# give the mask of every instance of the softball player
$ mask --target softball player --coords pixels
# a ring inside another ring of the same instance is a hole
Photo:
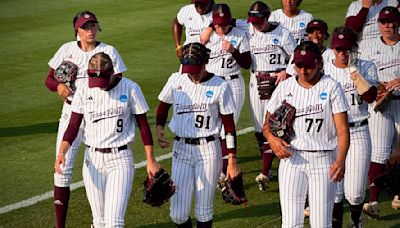
[[[302,0],[281,0],[282,8],[283,9],[279,9],[272,11],[269,21],[274,22],[278,22],[288,29],[292,34],[295,39],[297,44],[302,42],[307,39],[306,26],[313,18],[312,14],[306,12],[298,8]]]
[[[177,15],[173,22],[172,27],[172,33],[175,44],[175,50],[178,58],[181,59],[182,57],[182,49],[181,40],[183,25],[185,28],[185,35],[186,39],[183,45],[190,43],[196,42],[200,42],[200,35],[203,30],[208,27],[212,24],[212,9],[214,4],[214,0],[192,0],[192,4],[182,7],[177,14]]]
[[[359,41],[360,39],[360,45],[368,45],[369,39],[373,39],[378,38],[380,34],[378,26],[378,15],[382,8],[389,6],[398,6],[398,0],[358,0],[352,2],[349,7],[346,14],[346,18],[345,25],[351,28],[360,34]]]
[[[231,87],[233,94],[233,98],[236,109],[234,113],[234,118],[235,124],[237,124],[245,98],[245,85],[241,70],[243,68],[247,69],[250,67],[251,61],[250,51],[248,39],[245,32],[234,27],[230,27],[231,19],[231,13],[228,4],[216,4],[213,8],[213,24],[215,31],[210,34],[209,42],[205,45],[211,51],[209,60],[206,66],[206,71],[222,77]],[[221,189],[224,182],[225,182],[228,159],[228,151],[226,147],[224,127],[222,127],[221,135],[222,141],[223,166],[221,175],[217,186]]]
[[[292,55],[293,51],[296,46],[296,42],[289,30],[288,30],[280,24],[275,22],[267,22],[271,12],[268,5],[261,1],[257,1],[251,5],[247,21],[241,20],[236,20],[236,26],[248,33],[250,46],[250,51],[252,60],[250,81],[249,86],[250,101],[252,114],[255,127],[255,135],[259,146],[263,161],[263,165],[262,172],[256,177],[256,181],[259,185],[260,190],[265,191],[268,186],[269,179],[268,175],[271,168],[273,158],[273,154],[267,142],[262,133],[262,128],[265,116],[265,107],[269,99],[264,96],[259,96],[264,93],[258,83],[262,77],[276,77],[276,81],[275,85],[287,77],[286,71],[285,71],[289,57]]]
[[[105,52],[110,56],[114,64],[114,73],[119,76],[127,70],[118,52],[114,47],[96,40],[97,33],[100,29],[96,16],[92,13],[87,11],[83,11],[75,15],[73,22],[75,33],[79,41],[73,41],[63,44],[54,55],[49,62],[50,70],[45,83],[49,90],[58,92],[59,96],[64,99],[64,104],[59,122],[56,147],[56,156],[58,156],[60,146],[64,133],[67,128],[71,115],[71,103],[74,97],[73,92],[66,85],[58,83],[54,78],[54,70],[65,60],[72,62],[78,66],[78,74],[75,84],[78,90],[87,87],[87,74],[86,72],[89,60],[96,52]],[[79,131],[77,138],[71,146],[66,157],[66,163],[62,170],[62,174],[54,172],[54,198],[56,221],[56,227],[65,227],[66,216],[67,212],[70,192],[70,186],[72,179],[72,174],[74,163],[78,149],[82,140],[82,131]]]
[[[170,215],[174,223],[179,227],[192,227],[189,215],[191,210],[192,194],[195,198],[195,213],[197,221],[197,227],[212,227],[213,211],[213,203],[218,177],[221,171],[222,160],[220,143],[218,139],[222,122],[226,133],[226,146],[229,151],[229,157],[227,173],[227,177],[235,177],[239,172],[236,166],[236,143],[234,119],[233,114],[236,110],[232,91],[228,83],[220,77],[206,71],[205,66],[209,56],[209,50],[203,45],[199,43],[191,43],[183,47],[182,71],[172,74],[158,97],[160,102],[157,112],[157,134],[160,146],[165,147],[169,146],[169,142],[164,139],[164,128],[168,115],[169,108],[173,105],[173,114],[169,125],[170,131],[176,135],[173,145],[172,172],[172,178],[176,186],[177,192],[171,197]]]
[[[112,59],[106,54],[102,52],[93,55],[89,62],[89,66],[87,72],[89,76],[89,88],[85,87],[77,91],[72,107],[72,112],[68,127],[63,136],[55,166],[57,173],[62,174],[62,166],[68,164],[65,157],[79,130],[82,120],[85,120],[84,133],[86,146],[84,163],[82,172],[87,196],[92,212],[94,227],[123,227],[125,214],[129,200],[134,174],[134,163],[131,150],[127,144],[134,141],[136,124],[139,126],[147,158],[147,171],[149,175],[154,175],[160,168],[154,157],[151,132],[146,117],[146,113],[149,109],[139,86],[128,79],[114,76]]]
[[[372,143],[372,155],[369,170],[370,195],[369,202],[364,205],[364,212],[368,215],[374,218],[379,218],[378,195],[380,189],[373,184],[374,179],[384,171],[386,162],[390,155],[391,151],[395,144],[399,140],[400,130],[400,90],[393,90],[393,96],[385,110],[376,112],[373,110],[373,106],[370,107],[370,114],[369,125]],[[378,78],[379,82],[389,85],[388,88],[393,89],[389,86],[395,84],[400,77],[400,38],[399,34],[400,16],[399,10],[394,7],[386,7],[381,10],[378,18],[381,37],[375,39],[366,45],[360,46],[360,58],[372,61],[376,64],[378,71]]]
[[[342,88],[339,83],[330,77],[322,73],[322,57],[318,46],[311,42],[307,41],[298,46],[295,50],[294,55],[295,70],[297,76],[289,78],[278,85],[266,107],[267,115],[263,132],[276,156],[281,159],[278,175],[282,216],[282,227],[302,227],[304,222],[303,211],[307,192],[309,196],[310,212],[310,227],[332,227],[332,219],[333,204],[336,186],[334,182],[340,181],[344,175],[346,154],[349,147],[349,130],[347,120],[347,112],[349,108]],[[296,108],[296,112],[293,127],[295,136],[291,142],[286,142],[272,134],[269,127],[269,117],[284,100]]]
[[[350,108],[348,115],[348,119],[350,130],[350,145],[346,160],[346,171],[343,181],[339,182],[335,200],[333,215],[333,227],[342,227],[343,219],[343,198],[345,197],[350,205],[350,209],[353,227],[362,227],[360,216],[362,212],[363,204],[365,197],[365,191],[369,166],[371,157],[371,139],[368,127],[368,122],[369,114],[367,105],[375,100],[377,93],[376,87],[378,78],[375,64],[369,61],[354,59],[349,61],[351,53],[356,53],[357,49],[357,37],[351,29],[346,27],[339,27],[334,29],[331,42],[331,46],[334,51],[335,59],[324,64],[324,72],[339,82],[343,89]],[[363,76],[367,82],[363,84],[353,78],[358,76],[358,74]],[[357,67],[358,73],[352,71],[351,67]]]

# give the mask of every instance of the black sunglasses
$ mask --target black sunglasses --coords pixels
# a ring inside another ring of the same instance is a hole
[[[193,65],[198,65],[205,64],[203,63],[205,62],[200,59],[187,58],[183,58],[181,61],[181,64],[184,65],[188,64]]]
[[[253,17],[260,17],[261,18],[267,16],[263,13],[258,11],[249,11],[248,14],[248,16]]]
[[[98,77],[107,78],[111,76],[112,75],[112,71],[108,70],[87,70],[87,73],[89,77]]]

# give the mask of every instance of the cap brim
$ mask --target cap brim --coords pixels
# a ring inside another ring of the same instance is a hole
[[[213,25],[217,25],[226,26],[230,25],[230,20],[228,20],[221,18],[214,18],[213,21]]]
[[[350,50],[352,47],[352,43],[346,40],[340,40],[342,41],[332,42],[331,47],[333,49],[345,49]]]
[[[109,86],[110,78],[96,77],[89,77],[89,88],[93,88],[97,87],[102,88],[107,88]]]
[[[202,64],[184,64],[186,65],[182,65],[182,71],[180,72],[185,73],[192,74],[196,74],[200,73],[202,69],[205,66]]]
[[[248,17],[247,22],[256,24],[260,24],[264,23],[265,18],[263,17]]]
[[[303,65],[301,66],[312,68],[316,66],[316,62],[317,63],[315,59],[310,58],[306,57],[300,57],[298,58],[293,60],[293,62],[296,66],[299,65]]]

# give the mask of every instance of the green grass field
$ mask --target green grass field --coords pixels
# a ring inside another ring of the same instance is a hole
[[[151,110],[148,116],[154,130],[157,96],[170,74],[178,69],[178,62],[175,55],[171,32],[171,23],[179,8],[190,0],[173,0],[163,1],[149,0],[143,1],[135,0],[99,1],[79,0],[61,1],[39,0],[1,0],[0,5],[0,42],[2,46],[0,53],[0,182],[0,208],[50,191],[53,187],[53,165],[55,157],[55,144],[58,120],[62,105],[60,98],[54,93],[50,93],[43,84],[49,68],[47,63],[62,43],[75,39],[71,20],[77,11],[88,10],[95,12],[100,22],[103,31],[99,35],[98,39],[116,47],[128,68],[126,76],[137,82],[141,86]],[[281,227],[280,219],[279,198],[276,177],[272,181],[270,189],[266,192],[260,192],[254,180],[261,167],[259,154],[253,134],[249,133],[238,137],[239,153],[239,162],[244,172],[246,193],[249,199],[248,207],[225,205],[219,195],[215,198],[214,227]],[[145,177],[145,169],[136,170],[133,190],[126,216],[126,227],[174,227],[168,215],[168,204],[158,208],[152,208],[142,203],[142,182]],[[19,209],[0,215],[0,227],[52,227],[54,218],[52,198],[28,207]],[[311,13],[317,18],[321,18],[329,22],[330,32],[336,26],[341,25],[350,0],[329,1],[309,0],[303,2],[302,8]],[[84,187],[72,192],[69,210],[68,227],[89,227],[92,218]],[[365,219],[365,227],[400,227],[400,213],[390,208],[390,197],[381,193],[381,219],[377,221]],[[235,17],[244,18],[252,1],[246,0],[230,0],[225,2],[229,4]],[[253,126],[247,100],[240,118],[238,130]],[[143,147],[138,139],[134,149],[136,163],[144,160]],[[80,152],[74,175],[74,183],[82,179],[81,170],[83,153]],[[280,8],[279,0],[267,1],[273,9]],[[169,153],[170,149],[162,150],[156,146],[156,156]],[[160,164],[170,171],[171,160],[163,160]],[[349,222],[348,208],[346,206],[345,225]],[[273,166],[275,173],[279,162],[276,158]],[[248,82],[248,72],[244,72],[246,80]]]

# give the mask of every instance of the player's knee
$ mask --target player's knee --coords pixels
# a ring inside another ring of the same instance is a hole
[[[70,173],[66,173],[62,174],[54,173],[54,185],[58,187],[69,187],[71,185],[72,181],[72,172]]]

